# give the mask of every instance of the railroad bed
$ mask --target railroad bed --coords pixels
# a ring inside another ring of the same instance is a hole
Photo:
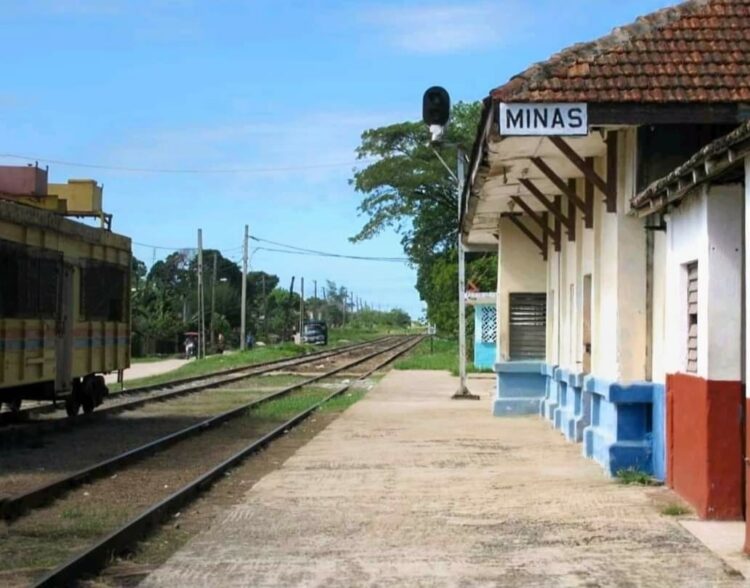
[[[0,446],[5,440],[13,438],[15,432],[28,426],[35,426],[38,431],[66,427],[97,419],[106,414],[136,408],[146,403],[165,400],[237,381],[249,376],[265,374],[276,370],[293,369],[297,366],[305,366],[313,370],[320,364],[324,370],[325,365],[359,349],[378,343],[393,340],[393,335],[369,341],[294,357],[247,365],[208,374],[172,380],[168,382],[128,389],[114,393],[107,397],[106,404],[90,414],[82,414],[72,418],[65,417],[60,409],[51,403],[29,407],[16,413],[6,411],[0,414],[0,425],[5,425],[0,431]]]
[[[145,405],[131,411],[115,413],[84,426],[35,437],[46,441],[11,452],[2,452],[0,486],[0,513],[12,522],[4,523],[0,554],[5,570],[14,569],[13,576],[27,582],[81,549],[81,556],[42,579],[38,585],[60,585],[102,566],[112,554],[133,544],[152,524],[174,511],[247,455],[258,450],[308,416],[331,397],[343,393],[415,346],[422,337],[397,337],[361,345],[322,360],[320,356],[300,370],[318,369],[318,375],[280,374],[246,376],[220,385],[212,384],[210,392]],[[58,532],[65,540],[49,542],[50,535]],[[355,379],[341,382],[339,374],[346,373]],[[120,526],[119,533],[103,537]],[[11,578],[2,574],[0,584]],[[81,536],[80,528],[91,528]]]

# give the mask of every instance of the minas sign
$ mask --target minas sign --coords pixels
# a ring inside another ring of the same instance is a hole
[[[540,136],[561,135],[565,136],[578,135],[584,135],[588,134],[587,107],[586,103],[541,103],[537,104],[521,103],[500,103],[500,136]]]

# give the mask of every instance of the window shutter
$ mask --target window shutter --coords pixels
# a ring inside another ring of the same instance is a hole
[[[516,360],[544,359],[546,354],[546,293],[511,293],[509,299],[509,342],[510,360]]]
[[[690,373],[697,373],[698,349],[698,266],[696,262],[687,265],[687,295],[688,317],[687,354],[686,371]]]

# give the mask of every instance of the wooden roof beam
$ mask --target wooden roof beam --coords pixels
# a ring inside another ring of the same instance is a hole
[[[593,163],[593,158],[581,158],[574,150],[562,137],[552,136],[548,137],[549,141],[582,173],[587,180],[593,184],[605,195],[608,212],[616,212],[616,186],[617,152],[617,135],[613,132],[609,132],[606,140],[607,150],[607,180],[603,179],[595,170]]]
[[[504,215],[515,225],[538,247],[545,261],[547,260],[547,250],[544,241],[535,235],[521,220],[521,215],[512,213]]]
[[[582,212],[586,213],[586,206],[584,201],[576,194],[575,190],[571,190],[569,185],[545,162],[540,157],[533,157],[529,159],[562,193],[575,203],[576,206],[581,209]]]
[[[559,196],[555,198],[555,202],[550,201],[533,182],[522,177],[519,182],[554,216],[556,220],[566,227],[569,237],[572,231],[575,236],[575,228],[571,229],[571,219],[563,214]]]
[[[537,213],[525,202],[518,195],[511,198],[526,214],[530,218],[541,227],[543,233],[546,238],[551,238],[555,246],[555,250],[558,251],[560,246],[559,237],[555,230],[549,227],[548,212]]]

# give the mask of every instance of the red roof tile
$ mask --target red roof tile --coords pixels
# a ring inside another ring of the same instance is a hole
[[[492,97],[498,101],[539,102],[642,102],[655,103],[678,102],[750,102],[750,0],[690,0],[674,7],[664,9],[640,18],[633,24],[615,29],[610,35],[589,43],[577,44],[526,70],[492,92]]]

